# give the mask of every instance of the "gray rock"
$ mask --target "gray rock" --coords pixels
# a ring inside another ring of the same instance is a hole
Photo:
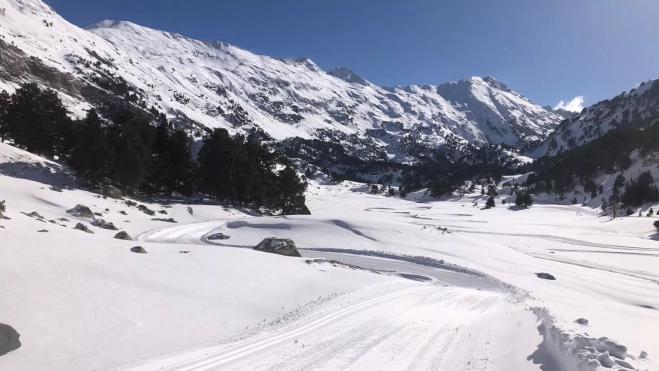
[[[98,212],[93,214],[96,216],[100,216],[99,217],[103,216],[103,214]]]
[[[159,213],[162,214],[166,215],[169,213],[165,210],[160,210]]]
[[[301,257],[301,256],[294,243],[291,239],[282,239],[271,237],[273,238],[267,238],[254,247],[254,250],[259,251],[287,256],[296,257]]]
[[[127,206],[132,207],[137,206],[137,203],[133,201],[129,200],[126,200],[125,203]]]
[[[127,214],[126,212],[122,210],[123,211],[120,211],[118,212],[124,215],[128,215]]]
[[[21,347],[21,344],[19,340],[20,334],[12,327],[8,325],[0,323],[0,356],[4,355]]]
[[[118,188],[111,186],[104,186],[103,189],[103,195],[110,198],[117,199],[122,199],[122,192]]]
[[[58,192],[62,192],[64,191],[60,188],[55,186],[51,186],[49,189],[52,191]]]
[[[133,240],[131,236],[126,232],[125,231],[121,231],[114,236],[115,239],[127,240],[131,241]]]
[[[230,238],[230,236],[226,235],[225,235],[222,233],[215,233],[210,235],[206,238],[209,240],[225,240]]]
[[[43,230],[40,230],[37,232],[42,233],[48,233],[49,231],[45,229],[41,229]]]
[[[575,321],[575,322],[581,325],[587,326],[589,323],[590,322],[586,319],[584,318],[580,318]]]
[[[144,213],[151,216],[155,215],[155,211],[154,211],[150,209],[144,205],[140,205],[136,208]]]
[[[64,222],[69,222],[69,220],[65,218],[60,218],[56,220],[59,220],[57,221]]]
[[[117,230],[119,229],[113,225],[115,224],[111,223],[107,223],[105,220],[101,219],[98,219],[91,223],[92,225],[103,229],[110,230]]]
[[[641,351],[639,358],[644,359],[648,357],[648,353],[645,351]]]
[[[77,223],[74,229],[83,231],[87,233],[94,234],[94,232],[90,230],[87,226],[81,223]]]
[[[137,247],[132,247],[130,250],[131,252],[136,253],[142,254],[146,254],[147,252],[144,248],[140,246],[135,246]]]
[[[23,213],[26,215],[30,217],[36,218],[39,219],[43,219],[43,216],[42,216],[38,213],[35,211],[34,211],[30,213]]]
[[[539,278],[547,280],[556,280],[556,278],[552,275],[548,273],[536,273],[536,276]]]
[[[83,205],[77,204],[74,208],[67,211],[69,213],[79,217],[90,219],[95,219],[94,213],[93,213],[89,207]]]
[[[166,218],[168,219],[160,218],[153,218],[150,220],[155,221],[159,221],[171,223],[178,223],[172,218]]]

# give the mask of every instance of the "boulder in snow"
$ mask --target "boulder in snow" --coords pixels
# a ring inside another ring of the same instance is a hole
[[[83,205],[77,204],[74,208],[67,211],[69,213],[79,217],[90,219],[95,219],[94,213],[93,213],[89,207]]]
[[[48,233],[49,231],[45,229],[41,229],[43,230],[39,230],[38,233]]]
[[[20,335],[14,328],[8,325],[0,323],[0,356],[7,354],[7,353],[17,349],[21,346],[19,339]]]
[[[580,318],[575,321],[575,322],[581,325],[587,326],[589,323],[590,322],[586,319],[584,318]]]
[[[121,231],[114,236],[115,239],[127,240],[131,241],[133,240],[131,236],[126,232],[125,231]]]
[[[122,191],[117,188],[113,186],[104,186],[103,189],[103,195],[110,198],[117,199],[121,199],[122,197]]]
[[[547,280],[556,280],[556,278],[552,275],[548,273],[536,273],[536,276],[539,278]]]
[[[135,246],[130,249],[131,252],[136,253],[143,254],[147,254],[147,252],[143,247],[139,246]]]
[[[62,188],[57,187],[55,186],[51,186],[49,189],[52,191],[59,192],[63,192]]]
[[[87,226],[81,223],[77,223],[74,229],[83,231],[87,233],[94,234],[94,232],[90,230]]]
[[[639,354],[639,358],[644,359],[648,357],[648,353],[645,351],[641,351],[640,356]]]
[[[98,219],[91,223],[92,225],[103,229],[112,230],[117,230],[119,229],[113,225],[115,224],[111,223],[107,223],[105,220],[101,219]]]
[[[222,233],[215,233],[210,235],[206,238],[209,240],[225,240],[230,238],[230,236],[226,235],[225,235]]]
[[[282,239],[271,237],[273,238],[267,238],[254,247],[254,250],[259,251],[287,256],[297,257],[301,257],[301,256],[294,243],[291,239]]]

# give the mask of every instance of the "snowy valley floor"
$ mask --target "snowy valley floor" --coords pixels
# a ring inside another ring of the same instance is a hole
[[[66,188],[74,183],[48,170],[56,165],[0,143],[0,200],[7,199],[7,220],[0,220],[0,319],[20,332],[21,348],[0,357],[0,370],[135,370],[365,370],[558,370],[557,361],[568,371],[572,360],[542,344],[541,325],[530,309],[544,306],[553,317],[545,316],[566,336],[609,337],[626,346],[630,357],[601,369],[622,369],[625,361],[640,369],[659,370],[655,357],[659,357],[659,243],[655,238],[651,218],[628,217],[611,220],[581,206],[534,205],[531,209],[518,211],[501,206],[483,211],[481,195],[438,202],[414,194],[407,200],[365,194],[363,184],[311,182],[307,200],[313,216],[259,217],[214,205],[192,205],[193,215],[184,204],[160,205],[137,201],[156,211],[165,210],[167,215],[156,213],[155,217],[174,218],[178,224],[155,221],[134,207],[81,190],[51,191],[50,185]],[[302,250],[303,258],[291,258],[255,252],[247,248],[270,236],[292,238]],[[77,204],[86,205],[139,241],[113,240],[116,231],[102,230],[66,212]],[[306,263],[314,258],[329,259],[382,271],[378,273],[320,261]],[[204,236],[218,231],[230,236],[229,240],[207,241]],[[88,225],[94,235],[71,229],[78,221]],[[555,275],[555,282],[536,278],[541,271]],[[132,246],[143,246],[149,254],[130,253]],[[23,214],[35,211],[43,216],[44,222]],[[573,322],[582,316],[590,321],[586,327]],[[650,357],[636,360],[642,350]]]

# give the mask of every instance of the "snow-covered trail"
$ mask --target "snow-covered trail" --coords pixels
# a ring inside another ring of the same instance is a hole
[[[131,371],[164,370],[169,371],[260,370],[368,370],[469,370],[492,369],[491,359],[504,339],[497,326],[502,318],[524,318],[516,324],[518,333],[534,334],[536,324],[530,313],[521,311],[505,301],[505,294],[470,289],[442,287],[425,284],[393,284],[395,285],[369,287],[341,298],[296,322],[273,331],[215,347],[172,356],[127,369]],[[511,360],[496,366],[505,369],[516,362]],[[524,369],[531,370],[538,366],[527,362]]]
[[[350,294],[341,296],[289,324],[213,347],[166,356],[126,369],[133,371],[163,370],[172,371],[253,370],[362,370],[367,369],[390,370],[465,370],[492,369],[492,358],[501,352],[497,344],[505,344],[508,337],[534,339],[524,345],[529,348],[506,360],[497,362],[497,369],[537,370],[539,366],[518,355],[530,355],[540,340],[535,319],[528,311],[506,300],[509,294],[495,283],[467,274],[431,268],[403,261],[389,260],[371,256],[303,250],[304,257],[331,259],[410,278],[410,280],[365,287]],[[203,236],[218,231],[226,232],[227,218],[161,228],[141,234],[137,239],[149,243],[201,245],[211,249],[210,242],[221,248],[252,246],[228,243],[232,240],[206,241]],[[502,332],[502,319],[514,318],[517,323],[515,331]]]

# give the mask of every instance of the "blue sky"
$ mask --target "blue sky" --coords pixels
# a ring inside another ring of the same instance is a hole
[[[127,20],[146,26],[179,33],[193,38],[222,40],[253,52],[285,58],[309,57],[325,70],[340,66],[350,67],[369,81],[381,85],[436,84],[472,76],[493,76],[540,104],[572,103],[572,108],[579,108],[575,97],[582,96],[586,105],[612,97],[640,82],[659,77],[659,1],[653,0],[403,0],[185,0],[45,0],[59,13],[74,24],[85,26],[104,19]]]

